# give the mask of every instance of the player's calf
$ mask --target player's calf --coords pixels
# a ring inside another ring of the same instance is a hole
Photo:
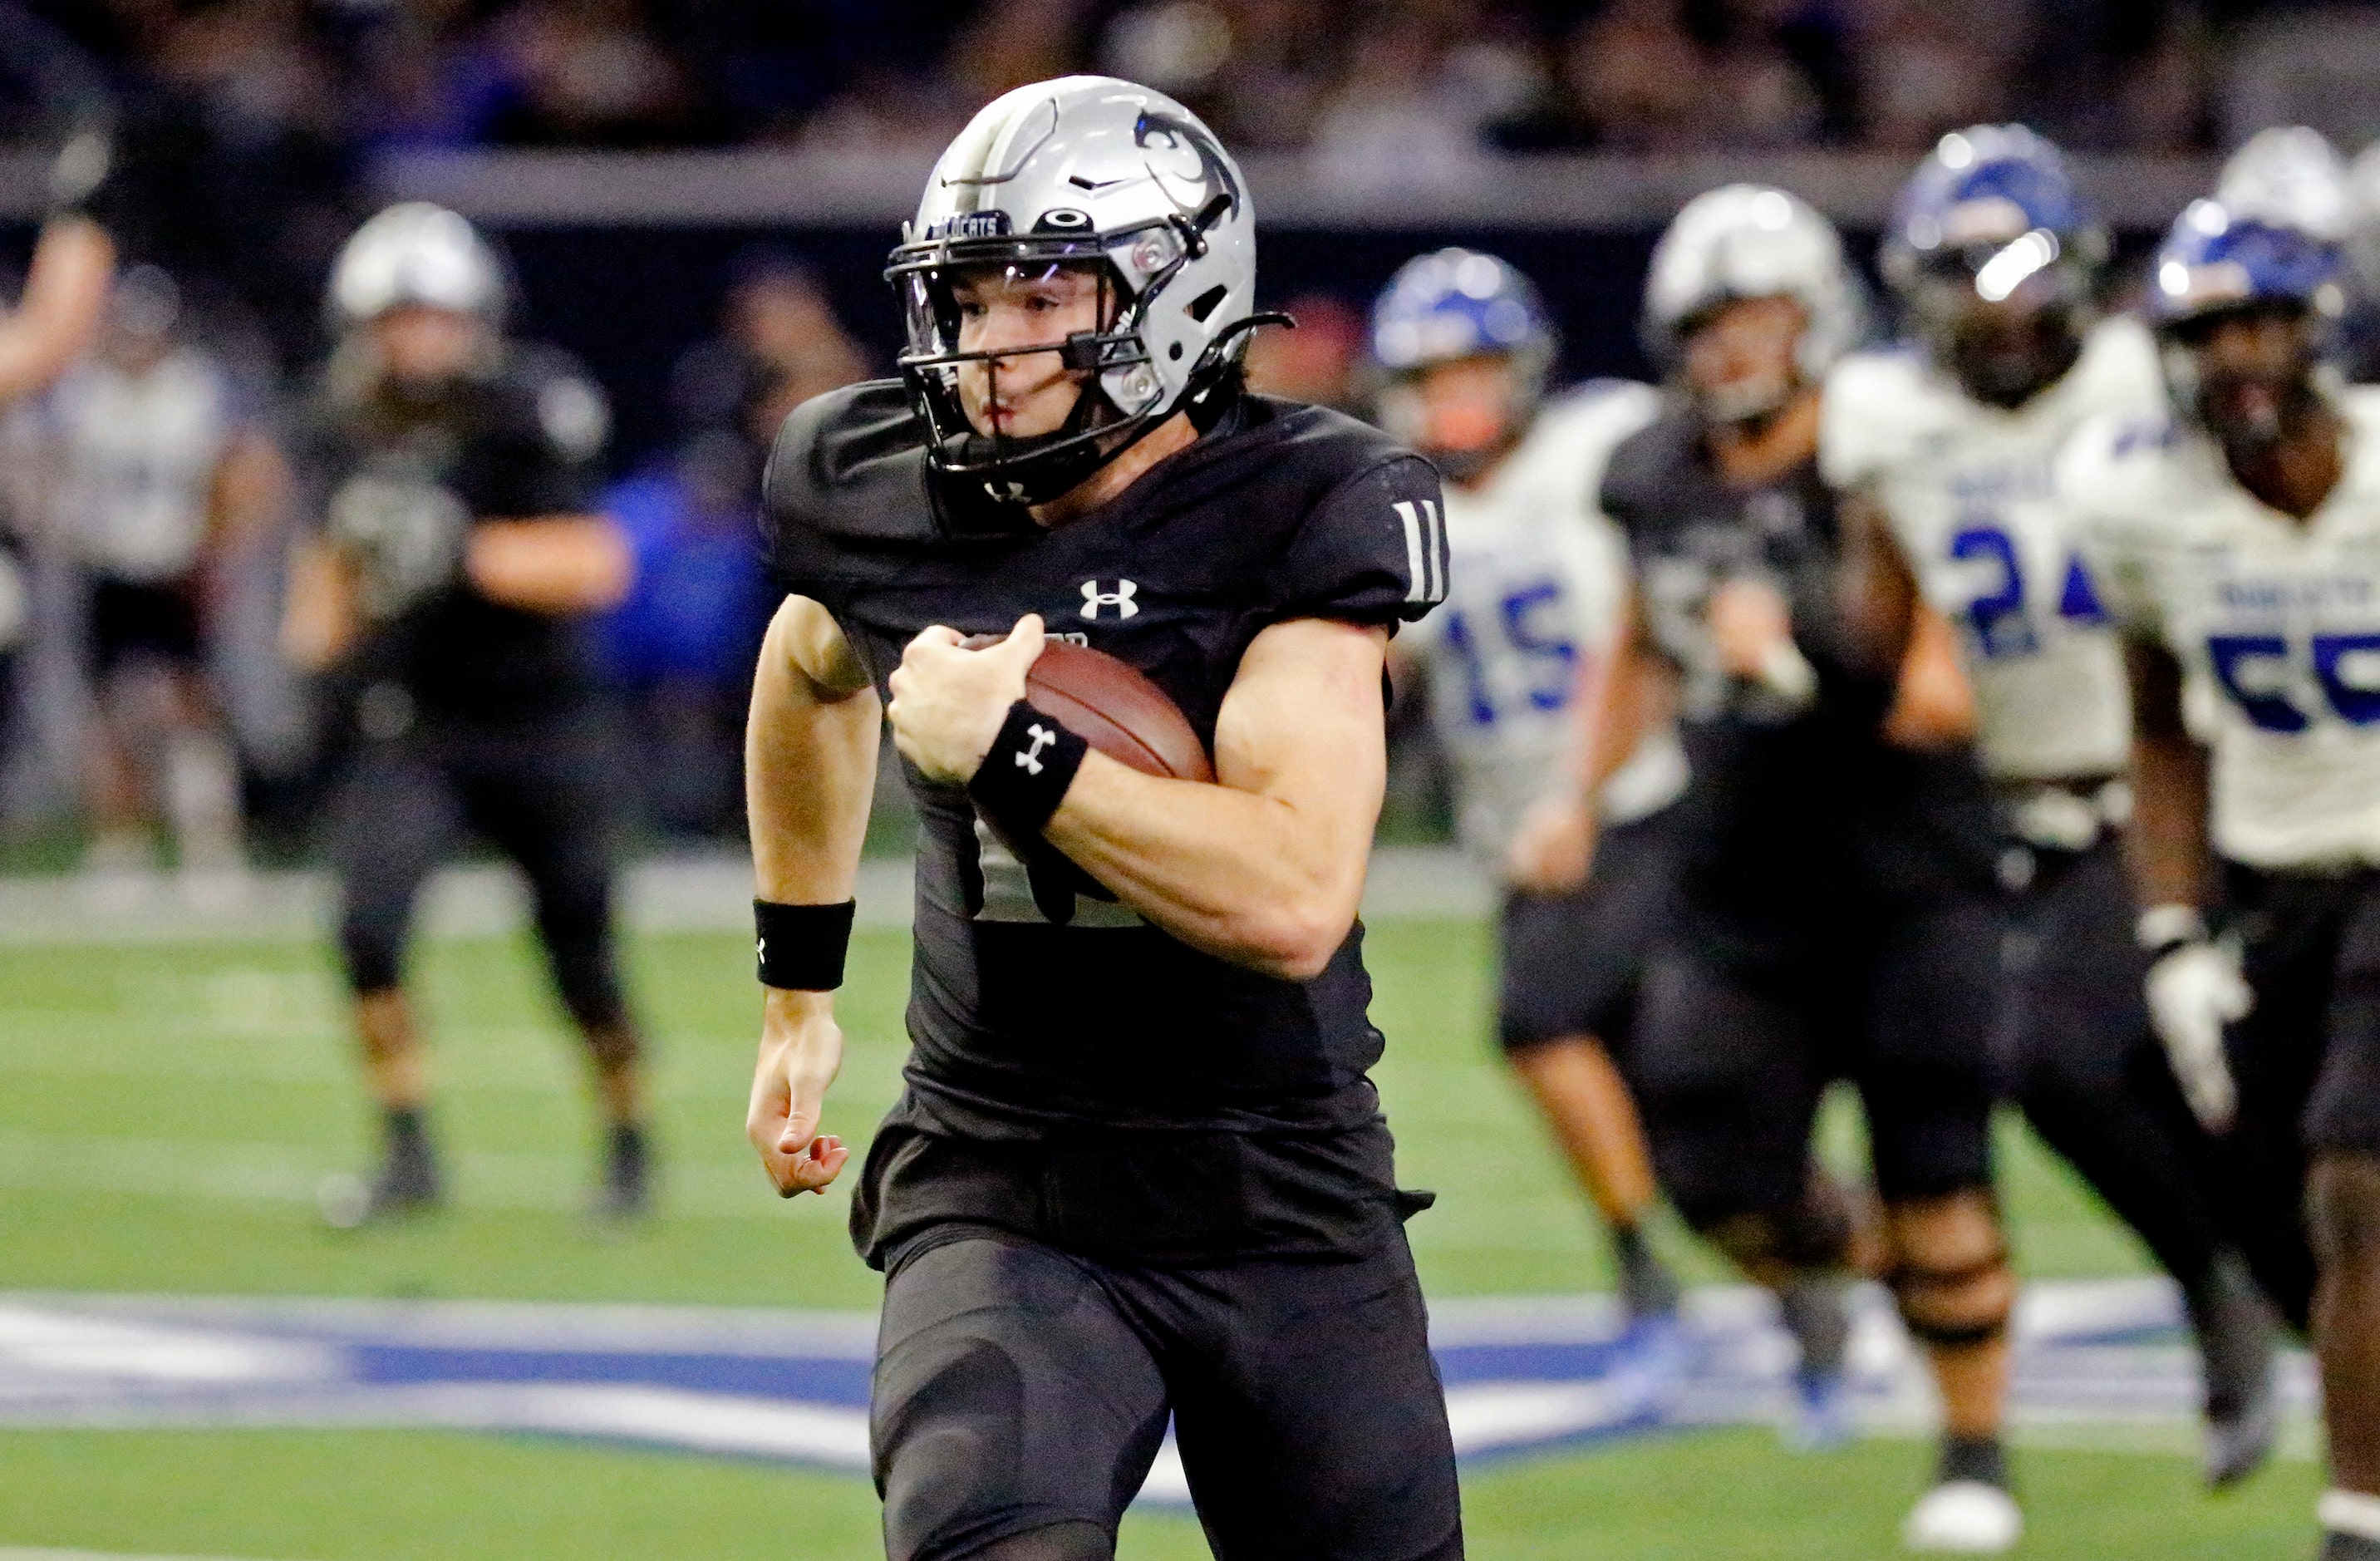
[[[2308,1219],[2320,1274],[2313,1312],[2313,1336],[2320,1360],[2334,1490],[2323,1499],[2325,1529],[2380,1543],[2380,1156],[2333,1150],[2317,1154],[2308,1175]]]

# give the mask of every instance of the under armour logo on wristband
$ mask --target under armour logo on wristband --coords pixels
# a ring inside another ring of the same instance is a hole
[[[1014,754],[1014,764],[1038,776],[1044,770],[1039,756],[1043,749],[1057,741],[1056,734],[1038,723],[1027,727],[1027,736],[1031,739],[1029,750]]]

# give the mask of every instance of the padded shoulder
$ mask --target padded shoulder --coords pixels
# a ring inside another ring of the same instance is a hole
[[[1658,524],[1681,470],[1695,458],[1696,423],[1692,412],[1682,407],[1669,404],[1654,420],[1621,442],[1613,450],[1605,470],[1601,489],[1601,509],[1633,538]]]
[[[868,555],[925,545],[936,531],[925,478],[923,432],[899,381],[879,380],[848,386],[812,398],[793,409],[778,432],[763,476],[762,528],[772,571],[783,589],[827,600],[834,583],[867,576]]]
[[[1955,396],[1940,381],[1923,354],[1912,348],[1859,350],[1841,359],[1828,373],[1821,409],[1819,447],[1820,473],[1829,485],[1845,490],[1864,485],[1916,456],[1926,435],[1943,426]]]

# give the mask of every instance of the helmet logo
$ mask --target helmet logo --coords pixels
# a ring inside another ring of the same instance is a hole
[[[1148,165],[1160,187],[1184,214],[1199,212],[1219,193],[1227,196],[1232,209],[1240,209],[1243,201],[1235,179],[1211,138],[1191,122],[1156,112],[1143,111],[1135,127],[1135,144],[1151,153]]]
[[[929,225],[926,237],[929,239],[993,238],[1006,236],[1011,230],[1010,217],[1004,210],[990,210],[951,214]]]

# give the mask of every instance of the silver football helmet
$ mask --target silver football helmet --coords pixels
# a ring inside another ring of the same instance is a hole
[[[344,244],[333,266],[328,299],[334,325],[344,330],[406,305],[420,305],[478,315],[493,323],[501,318],[508,293],[504,267],[494,250],[464,216],[427,201],[407,201],[387,208],[364,223]]]
[[[986,106],[943,153],[885,272],[903,301],[908,340],[898,367],[929,434],[926,458],[933,471],[1001,504],[1035,504],[1062,494],[1180,409],[1198,413],[1220,404],[1213,395],[1243,356],[1254,316],[1255,233],[1245,181],[1236,164],[1196,115],[1163,93],[1117,79],[1079,75],[1017,88]],[[1065,426],[1038,438],[977,433],[958,397],[959,365],[1050,349],[962,350],[953,276],[990,268],[1039,273],[1060,265],[1095,269],[1104,287],[1100,328],[1070,335],[1059,349],[1083,388]]]
[[[1796,196],[1773,187],[1739,183],[1706,191],[1685,205],[1658,241],[1650,262],[1642,326],[1648,351],[1662,365],[1674,369],[1682,355],[1683,336],[1698,318],[1720,303],[1742,299],[1787,296],[1800,303],[1808,322],[1796,348],[1797,364],[1805,381],[1815,383],[1835,360],[1859,344],[1868,326],[1864,295],[1846,259],[1839,235],[1829,220]]]
[[[2349,238],[2354,206],[2348,166],[2331,142],[2319,131],[2305,126],[2277,126],[2259,130],[2232,153],[2222,168],[2214,198],[2234,217],[2296,229],[2319,241],[2336,245]]]

